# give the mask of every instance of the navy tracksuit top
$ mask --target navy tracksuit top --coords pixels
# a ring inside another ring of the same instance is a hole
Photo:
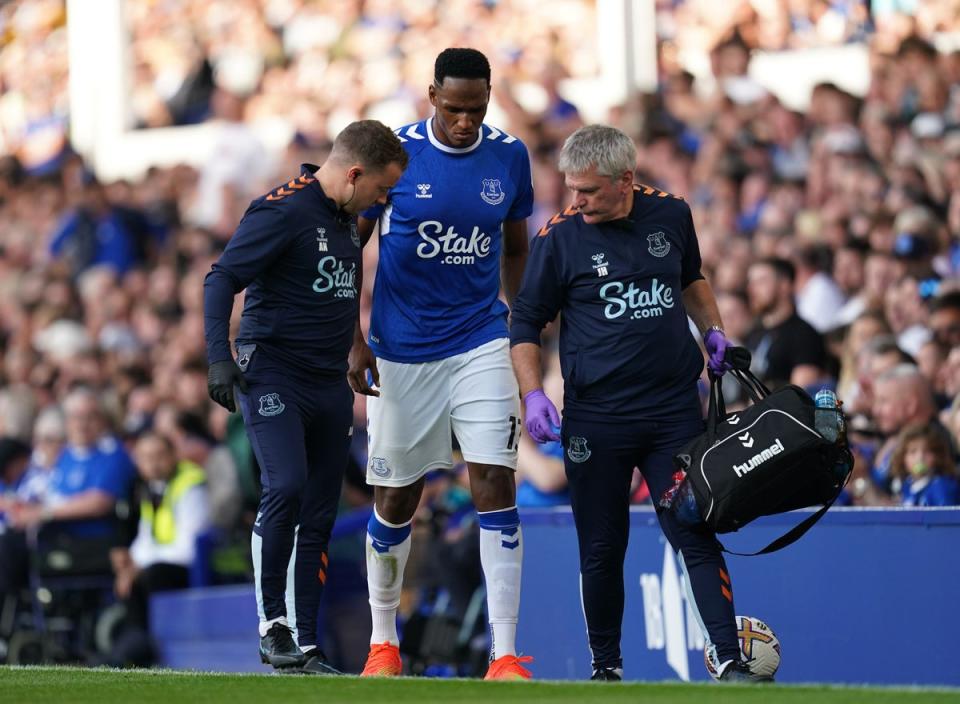
[[[526,342],[539,344],[541,329],[561,312],[560,357],[564,383],[564,417],[587,419],[601,415],[611,419],[677,420],[701,416],[695,384],[703,368],[703,357],[691,333],[681,297],[684,288],[703,277],[700,271],[701,260],[690,209],[682,199],[647,186],[635,186],[633,207],[626,218],[588,225],[573,207],[554,216],[533,239],[521,289],[512,307],[510,345]]]
[[[231,359],[228,339],[230,314],[235,294],[246,288],[245,300],[237,343],[255,343],[273,358],[305,374],[323,377],[344,375],[359,307],[358,277],[361,265],[361,249],[354,219],[338,209],[336,203],[325,194],[314,176],[317,166],[303,164],[300,176],[252,202],[221,256],[205,279],[205,314],[208,363]]]

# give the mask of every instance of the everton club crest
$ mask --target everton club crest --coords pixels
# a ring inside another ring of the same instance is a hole
[[[670,250],[670,244],[664,232],[656,232],[647,236],[648,242],[649,243],[648,250],[652,255],[661,258],[667,255]]]
[[[269,393],[259,398],[260,406],[258,411],[260,415],[265,417],[276,416],[280,414],[284,411],[285,407],[280,398],[278,393]]]
[[[500,179],[482,179],[483,187],[481,193],[481,198],[487,203],[491,205],[499,205],[504,199],[506,194],[502,191]]]
[[[591,456],[592,452],[588,447],[586,438],[575,436],[570,436],[567,452],[569,459],[576,463],[583,463]]]
[[[370,469],[372,473],[379,477],[386,477],[390,475],[392,471],[389,467],[385,458],[379,457],[372,457],[370,460]]]

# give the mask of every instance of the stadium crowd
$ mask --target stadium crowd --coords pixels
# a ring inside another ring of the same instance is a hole
[[[204,167],[153,168],[139,181],[102,183],[69,148],[65,11],[63,0],[7,2],[0,10],[0,360],[0,589],[6,597],[27,583],[27,536],[41,526],[67,525],[73,535],[96,534],[95,522],[115,515],[117,502],[160,510],[162,486],[175,464],[204,470],[207,488],[198,495],[217,531],[245,541],[257,498],[257,472],[240,423],[206,397],[201,282],[251,199],[290,177],[299,162],[322,163],[332,134],[354,118],[374,117],[396,126],[426,114],[426,88],[437,47],[474,45],[492,58],[497,125],[525,141],[531,155],[536,202],[530,235],[566,203],[555,157],[564,138],[583,123],[575,95],[565,94],[563,80],[597,73],[593,4],[586,0],[540,3],[533,0],[437,1],[176,0],[128,3],[133,62],[132,110],[139,128],[217,121],[224,126],[224,152]],[[638,147],[637,181],[685,197],[693,210],[706,276],[717,293],[728,337],[752,350],[755,370],[768,383],[835,388],[844,405],[857,464],[843,500],[854,505],[960,505],[957,458],[960,441],[960,50],[940,50],[944,31],[958,26],[958,2],[917,2],[911,16],[876,2],[872,17],[861,2],[658,2],[659,89],[611,108],[607,121],[633,135]],[[867,42],[871,75],[868,93],[858,97],[829,82],[815,86],[807,111],[792,111],[747,75],[751,52],[841,43]],[[416,539],[436,542],[469,565],[461,474],[441,477],[427,493]],[[567,503],[561,447],[521,440],[518,501],[529,507]],[[133,524],[109,554],[119,597],[137,595],[133,583],[157,559]],[[344,498],[344,510],[370,505],[361,470],[366,461],[364,402],[357,397],[354,466]],[[248,125],[272,119],[292,123],[295,137],[284,154],[268,154]],[[558,359],[545,358],[545,391],[559,407],[563,399]],[[682,64],[697,48],[709,62],[711,80],[702,82]],[[425,561],[408,589],[435,588],[435,573]],[[365,275],[361,307],[369,315],[373,276]],[[196,557],[191,547],[170,558],[186,569]],[[368,272],[376,265],[376,246],[364,251]],[[639,482],[634,500],[650,501]]]

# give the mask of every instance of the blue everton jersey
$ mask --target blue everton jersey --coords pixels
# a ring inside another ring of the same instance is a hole
[[[487,125],[482,126],[476,143],[460,150],[443,144],[434,137],[431,119],[396,130],[409,155],[409,166],[391,192],[388,205],[367,210],[363,216],[380,222],[380,249],[370,328],[370,346],[376,355],[394,362],[412,363],[438,360],[473,349],[489,341],[507,336],[507,306],[498,298],[500,287],[501,230],[504,221],[523,220],[532,212],[533,198],[529,158],[523,142]]]

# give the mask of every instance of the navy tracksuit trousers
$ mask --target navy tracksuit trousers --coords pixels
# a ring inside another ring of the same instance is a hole
[[[630,488],[634,466],[641,470],[655,503],[672,482],[672,456],[687,442],[704,431],[704,422],[698,419],[673,422],[611,422],[610,417],[582,420],[565,418],[562,425],[565,466],[579,543],[582,596],[594,667],[620,667],[622,663],[620,647],[624,602],[623,562],[628,544]],[[671,545],[680,555],[687,571],[698,612],[720,663],[740,657],[731,585],[721,550],[712,532],[694,530],[678,522],[672,513],[658,509],[659,524]]]
[[[327,549],[336,515],[351,440],[353,395],[345,376],[336,379],[318,380],[270,359],[264,350],[241,344],[238,360],[249,386],[249,392],[238,396],[248,435],[261,470],[262,494],[251,540],[259,618],[266,621],[285,616],[301,647],[317,645],[317,613],[327,570]]]

